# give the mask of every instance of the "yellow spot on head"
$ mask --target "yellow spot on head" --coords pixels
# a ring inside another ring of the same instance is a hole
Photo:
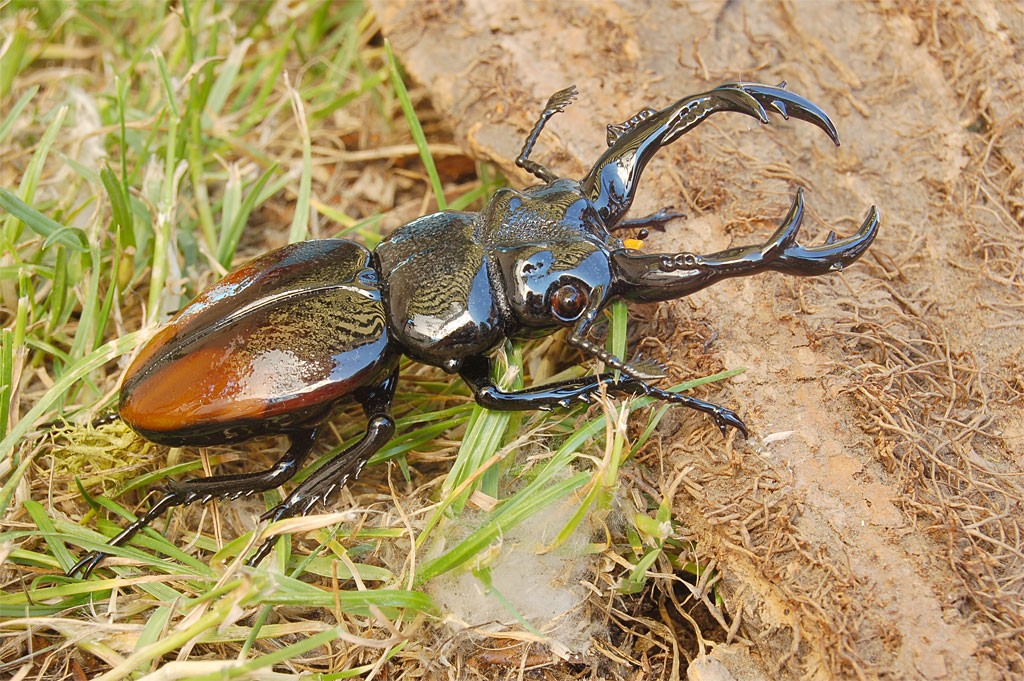
[[[625,248],[635,250],[639,250],[643,247],[643,243],[641,240],[628,238],[623,240],[623,244]]]

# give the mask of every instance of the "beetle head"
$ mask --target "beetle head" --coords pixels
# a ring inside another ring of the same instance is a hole
[[[589,241],[575,241],[532,245],[501,252],[498,256],[503,272],[508,302],[519,323],[526,328],[541,329],[562,326],[574,326],[600,309],[607,300],[612,278],[612,271],[607,250]]]

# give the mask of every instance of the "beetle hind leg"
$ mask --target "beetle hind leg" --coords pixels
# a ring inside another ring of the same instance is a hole
[[[387,380],[358,397],[369,419],[366,433],[358,442],[335,456],[314,472],[291,492],[286,499],[263,515],[262,520],[275,521],[309,513],[318,502],[323,502],[335,491],[359,475],[366,462],[394,436],[395,425],[391,412],[391,404],[397,379],[397,370]],[[256,566],[270,553],[277,536],[268,538],[246,562],[251,567]]]
[[[346,484],[350,478],[356,478],[372,455],[392,438],[395,426],[390,414],[376,416],[371,419],[367,432],[361,440],[332,459],[299,485],[286,499],[263,515],[261,519],[272,522],[309,513],[317,503],[325,501],[332,493]],[[273,536],[265,540],[259,548],[246,562],[250,567],[256,566],[269,554],[277,538]]]
[[[140,531],[152,523],[172,507],[191,504],[198,500],[207,501],[213,498],[233,498],[275,488],[293,477],[311,450],[317,434],[316,428],[291,432],[289,449],[271,468],[261,472],[207,477],[168,483],[163,495],[150,510],[130,524],[108,542],[108,546],[120,546],[126,544]],[[81,574],[82,578],[87,578],[90,574],[108,554],[102,551],[92,551],[67,571],[68,575]]]
[[[287,452],[270,468],[260,472],[223,475],[169,482],[164,489],[168,495],[177,495],[183,498],[182,505],[198,501],[207,502],[214,498],[233,499],[276,488],[293,477],[298,471],[310,452],[317,436],[318,429],[309,429],[295,432],[289,436],[291,444]]]

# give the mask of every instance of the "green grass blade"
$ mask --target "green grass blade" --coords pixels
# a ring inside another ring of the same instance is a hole
[[[274,164],[263,173],[250,188],[227,229],[222,234],[220,241],[220,247],[217,254],[217,259],[223,267],[229,268],[234,257],[243,231],[254,208],[266,198],[263,193],[264,188],[277,170],[278,165]]]
[[[131,213],[128,190],[108,166],[104,166],[100,173],[101,182],[106,190],[111,207],[113,225],[116,231],[118,244],[123,249],[135,247],[132,211]]]
[[[64,226],[33,208],[5,188],[0,188],[0,206],[11,216],[20,220],[35,233],[61,244],[78,252],[86,252],[88,240],[83,230]]]
[[[235,45],[224,61],[219,73],[211,88],[205,104],[205,111],[211,115],[220,115],[227,100],[235,86],[240,71],[243,65],[245,57],[253,41],[249,39],[244,39]]]
[[[30,60],[26,58],[34,37],[22,18],[18,18],[13,28],[5,27],[5,33],[10,32],[5,38],[2,51],[0,51],[0,101],[5,100],[10,93],[15,79]]]
[[[312,170],[312,144],[303,103],[297,91],[291,90],[291,101],[293,113],[299,132],[300,139],[302,144],[302,160],[299,189],[296,199],[295,211],[289,234],[289,243],[294,243],[307,239],[309,234]]]
[[[58,534],[52,521],[41,504],[30,499],[24,501],[23,505],[26,510],[41,533],[54,537]],[[57,539],[50,542],[51,551],[61,565],[69,567],[75,562],[63,541]]]
[[[4,142],[10,134],[13,127],[21,114],[32,99],[39,91],[39,85],[34,85],[26,90],[18,100],[11,108],[0,124],[0,142]],[[1,100],[3,95],[0,95]]]
[[[0,329],[0,433],[6,433],[9,424],[12,390],[14,378],[14,332],[11,328]]]
[[[405,85],[400,73],[398,64],[394,57],[389,41],[385,40],[385,49],[391,81],[423,163],[436,199],[439,210],[446,210],[447,204],[442,185],[426,139]]]
[[[106,363],[117,358],[137,345],[140,333],[134,332],[113,340],[98,348],[74,365],[69,367],[54,384],[21,420],[11,428],[9,433],[0,442],[0,461],[9,457],[15,444],[19,442],[33,425],[57,403],[62,399],[72,386]],[[31,461],[31,457],[26,457],[0,490],[0,517],[6,513],[10,499]]]

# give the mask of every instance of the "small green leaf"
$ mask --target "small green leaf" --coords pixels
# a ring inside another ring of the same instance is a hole
[[[438,205],[438,209],[443,211],[447,208],[447,204],[440,178],[421,125],[415,113],[415,109],[412,103],[399,70],[399,66],[393,54],[389,41],[385,39],[385,51],[392,83],[426,171]]]
[[[111,206],[113,224],[117,233],[118,243],[121,249],[133,248],[135,244],[132,213],[130,208],[127,188],[123,186],[109,166],[104,166],[100,173],[101,182],[106,190]]]
[[[37,234],[46,238],[50,244],[57,242],[80,253],[88,250],[88,239],[84,232],[79,229],[65,226],[46,216],[27,204],[7,189],[0,188],[0,207],[16,218],[20,220],[30,229]]]

